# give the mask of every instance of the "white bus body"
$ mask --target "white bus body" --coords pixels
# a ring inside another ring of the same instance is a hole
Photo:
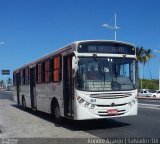
[[[100,40],[91,40],[87,41],[81,41],[75,42],[50,54],[28,64],[15,70],[13,74],[14,84],[14,100],[25,108],[26,107],[52,114],[58,119],[60,117],[65,117],[76,120],[98,119],[116,117],[128,116],[133,115],[137,115],[137,66],[135,48],[133,45],[124,42]]]

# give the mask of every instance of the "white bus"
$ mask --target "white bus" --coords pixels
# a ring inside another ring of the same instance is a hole
[[[60,121],[62,117],[65,117],[76,120],[101,119],[126,116],[137,115],[137,71],[136,50],[133,45],[125,42],[101,40],[88,40],[86,41],[81,41],[75,42],[41,58],[23,66],[17,69],[13,72],[14,88],[14,100],[25,109],[27,107],[36,110],[48,113],[53,115],[56,121]]]

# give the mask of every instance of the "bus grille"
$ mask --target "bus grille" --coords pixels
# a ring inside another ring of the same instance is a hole
[[[121,93],[110,93],[96,94],[91,94],[90,97],[92,98],[105,99],[114,99],[127,97],[132,96],[132,93],[130,92],[125,92]]]
[[[98,107],[113,107],[112,105],[95,105]],[[115,107],[118,106],[124,106],[128,104],[126,103],[122,103],[124,104],[115,104],[114,107]]]

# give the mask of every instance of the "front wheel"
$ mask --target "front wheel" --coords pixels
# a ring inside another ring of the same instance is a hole
[[[154,98],[156,98],[156,95],[153,95]]]
[[[62,122],[62,119],[59,106],[57,102],[56,102],[53,108],[53,115],[55,122],[59,123]]]

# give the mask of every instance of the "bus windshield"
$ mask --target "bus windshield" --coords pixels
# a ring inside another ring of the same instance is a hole
[[[132,58],[115,58],[111,57],[105,58],[95,57],[97,58],[91,57],[81,57],[80,59],[79,57],[78,69],[76,79],[76,88],[80,90],[87,91],[116,91],[131,90],[136,89],[136,60]]]

